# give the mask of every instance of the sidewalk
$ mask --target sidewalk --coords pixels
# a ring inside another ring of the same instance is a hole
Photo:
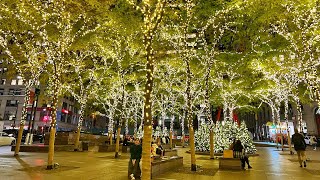
[[[281,148],[281,144],[280,142],[277,146],[277,143],[268,142],[258,141],[254,141],[253,144],[257,147],[274,147],[279,146],[277,147]],[[284,148],[288,148],[289,146],[290,145],[284,144]],[[293,148],[293,145],[292,146]]]
[[[54,161],[61,165],[58,169],[50,171],[46,170],[47,153],[42,153],[22,152],[18,158],[13,157],[13,152],[10,151],[10,147],[0,147],[0,179],[7,180],[98,180],[127,180],[127,169],[129,154],[122,154],[121,159],[114,159],[114,153],[78,152],[56,152]],[[289,155],[289,151],[282,151],[272,147],[257,147],[260,156],[250,157],[250,162],[254,169],[242,171],[222,171],[218,169],[218,159],[210,160],[208,155],[196,155],[197,163],[201,167],[197,173],[190,172],[190,154],[185,153],[188,148],[178,148],[178,154],[184,158],[184,166],[175,171],[160,175],[156,180],[229,180],[239,180],[237,179],[251,180],[316,180],[320,179],[320,150],[314,151],[309,148],[306,155],[310,158],[307,164],[307,168],[300,168],[296,155]]]

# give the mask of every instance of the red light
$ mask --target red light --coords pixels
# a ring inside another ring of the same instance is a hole
[[[43,119],[43,121],[48,121],[50,118],[50,116],[44,116]]]
[[[70,113],[67,111],[69,110],[62,109],[62,112],[66,114]]]

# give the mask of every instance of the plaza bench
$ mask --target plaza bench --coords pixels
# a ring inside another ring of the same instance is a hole
[[[161,157],[157,155],[152,157],[151,168],[151,177],[154,178],[159,175],[176,169],[183,166],[183,157],[179,157],[177,156],[161,158]],[[130,172],[131,172],[128,168],[128,177],[130,177]]]
[[[219,169],[236,170],[241,170],[242,168],[241,159],[240,161],[241,153],[239,152],[235,152],[231,150],[225,150],[223,154],[223,157],[219,158]]]
[[[174,156],[178,156],[177,151],[176,149],[165,149],[165,154],[163,155],[171,157]]]
[[[168,159],[157,159],[153,160],[151,170],[152,168],[152,175],[151,173],[152,178],[153,178],[160,175],[161,174],[171,171],[183,166],[183,157],[175,156],[171,156],[173,157],[168,157]]]
[[[219,169],[235,170],[240,170],[242,169],[241,164],[240,158],[219,158]]]

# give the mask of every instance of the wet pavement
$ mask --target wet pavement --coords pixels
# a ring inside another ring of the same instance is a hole
[[[59,169],[51,170],[45,170],[47,159],[47,153],[31,153],[21,152],[19,157],[13,157],[13,152],[11,152],[9,146],[0,147],[0,180],[71,180],[75,179],[80,180],[127,180],[127,169],[129,154],[123,153],[120,159],[114,159],[114,153],[82,152],[56,152],[54,161],[60,164]],[[300,168],[296,155],[290,155],[288,151],[284,151],[278,150],[274,147],[257,147],[260,156],[250,157],[250,163],[254,169],[233,171],[225,170],[219,170],[218,165],[219,161],[217,159],[211,160],[205,155],[196,155],[197,163],[200,167],[198,172],[194,173],[190,171],[190,154],[186,153],[187,148],[178,148],[178,154],[184,157],[184,167],[177,167],[176,171],[166,173],[154,179],[161,180],[226,180],[230,179],[261,180],[320,180],[320,150],[314,151],[308,146],[307,155],[308,159],[307,168]]]

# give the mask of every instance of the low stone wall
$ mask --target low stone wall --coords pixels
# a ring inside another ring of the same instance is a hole
[[[170,159],[154,161],[152,163],[152,178],[153,178],[160,175],[161,174],[171,171],[183,166],[183,157],[174,156],[176,157],[171,157]]]
[[[47,145],[21,145],[20,148],[20,152],[42,152],[47,153],[49,148],[49,146]],[[74,146],[72,145],[55,145],[55,146],[54,150],[57,151],[74,151]],[[17,146],[13,145],[15,146],[11,146],[11,151],[15,151],[15,147]]]
[[[93,146],[103,144],[109,144],[109,140],[108,136],[96,135],[80,133],[80,139],[79,141],[89,142],[89,146]],[[72,132],[57,132],[55,140],[55,145],[69,145],[74,144],[76,136],[76,133]],[[49,143],[50,134],[48,133],[45,134],[45,139],[44,144],[46,145],[50,144]]]
[[[111,145],[105,144],[101,145],[99,145],[98,153],[99,152],[115,152],[116,146],[115,144]],[[119,146],[119,151],[122,151],[122,145]]]
[[[177,151],[176,149],[171,149],[173,150],[169,149],[166,149],[165,152],[165,156],[169,156],[170,157],[174,156],[178,156]]]

